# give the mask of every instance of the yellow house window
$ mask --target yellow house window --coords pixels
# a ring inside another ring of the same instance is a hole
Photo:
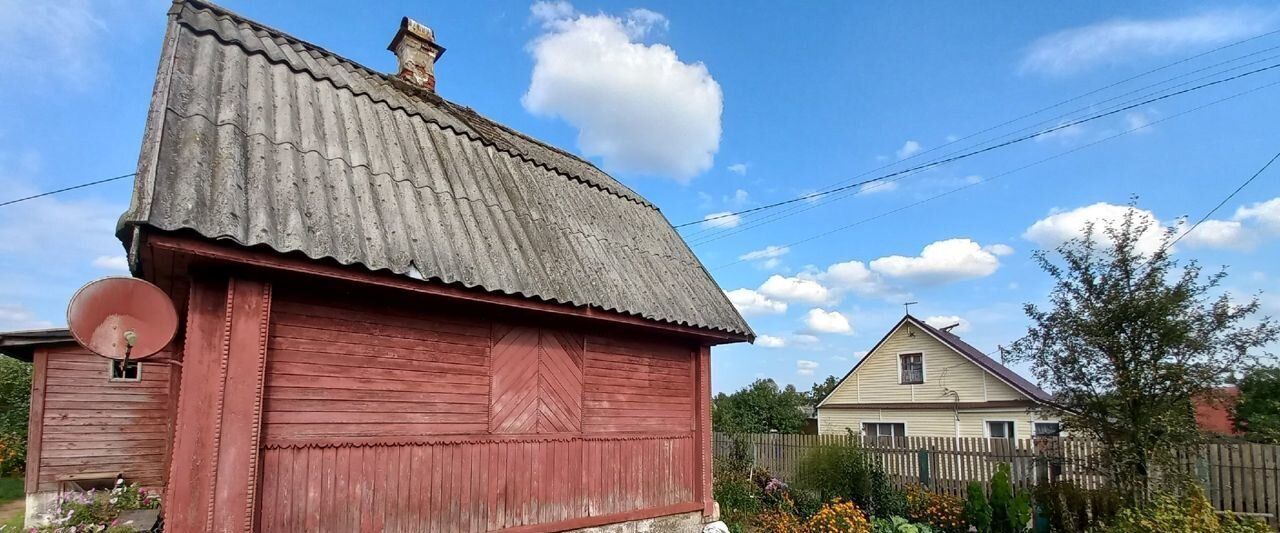
[[[919,353],[913,353],[909,354],[900,354],[900,384],[924,384],[924,371],[923,354]]]

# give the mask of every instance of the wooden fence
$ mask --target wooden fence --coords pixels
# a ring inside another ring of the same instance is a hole
[[[1047,480],[1067,481],[1084,488],[1099,488],[1108,481],[1099,471],[1097,444],[1087,440],[1065,438],[1010,440],[978,438],[916,437],[865,439],[841,435],[763,434],[730,435],[717,433],[714,440],[714,452],[718,457],[731,451],[735,438],[745,443],[754,464],[765,468],[782,480],[794,480],[800,460],[815,446],[857,441],[897,484],[920,483],[935,491],[963,497],[969,480],[987,483],[1001,463],[1011,464],[1012,482],[1025,489]],[[1207,444],[1199,455],[1186,460],[1187,472],[1199,478],[1215,508],[1265,519],[1274,526],[1280,523],[1280,446],[1233,442]]]

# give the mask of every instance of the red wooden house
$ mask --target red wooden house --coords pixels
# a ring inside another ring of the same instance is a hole
[[[120,408],[121,414],[146,409],[166,431],[161,442],[117,447],[147,462],[93,467],[165,486],[165,523],[169,531],[554,531],[643,520],[660,528],[695,528],[714,512],[710,491],[709,352],[711,345],[752,340],[753,333],[657,207],[586,161],[520,134],[436,95],[433,64],[443,51],[428,28],[406,19],[390,44],[400,63],[398,75],[381,74],[297,38],[203,2],[178,1],[171,10],[131,203],[118,228],[134,274],[167,290],[182,315],[183,330],[168,352],[142,362],[144,395],[158,404]],[[63,369],[92,373],[90,362],[53,363],[65,346],[46,345],[50,387]],[[33,433],[31,460],[39,468],[56,446]],[[52,393],[43,398],[45,435],[51,436]],[[116,400],[104,389],[103,409]]]

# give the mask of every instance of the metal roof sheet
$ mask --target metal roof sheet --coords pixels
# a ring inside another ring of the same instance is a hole
[[[654,320],[753,336],[752,331],[664,216],[643,198],[586,161],[522,135],[435,95],[361,66],[308,43],[203,2],[179,0],[172,9],[131,205],[121,220],[121,231],[134,224],[166,230],[192,229],[202,236],[304,255],[497,292],[635,315]]]

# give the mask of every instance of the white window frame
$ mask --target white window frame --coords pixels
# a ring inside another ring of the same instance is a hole
[[[861,420],[858,422],[860,431],[864,437],[870,436],[865,434],[865,424],[901,424],[903,427],[903,433],[902,438],[906,438],[909,434],[909,426],[907,422],[902,420]],[[881,438],[877,433],[876,438]]]
[[[896,357],[897,379],[899,385],[919,385],[927,383],[927,359],[924,352],[920,351],[910,351],[906,352],[899,352]],[[903,383],[902,374],[902,357],[909,355],[916,355],[920,356],[921,366],[921,379],[920,383]]]
[[[999,438],[1005,440],[1016,441],[1017,437],[1016,430],[1017,423],[1016,420],[1002,419],[984,419],[983,423],[984,435],[989,439]],[[990,424],[994,422],[1008,424],[1008,429],[1013,433],[1011,439],[1009,436],[1003,437],[993,437],[990,431],[991,427]]]
[[[1058,438],[1066,436],[1065,431],[1062,431],[1062,425],[1060,420],[1031,420],[1031,437],[1034,438],[1040,437],[1036,431],[1037,424],[1057,424],[1059,428]]]
[[[130,364],[136,364],[137,371],[136,378],[115,377],[115,370],[120,361],[113,359],[107,359],[107,373],[109,382],[126,383],[134,383],[142,381],[143,364],[141,361],[133,360],[126,362]]]

